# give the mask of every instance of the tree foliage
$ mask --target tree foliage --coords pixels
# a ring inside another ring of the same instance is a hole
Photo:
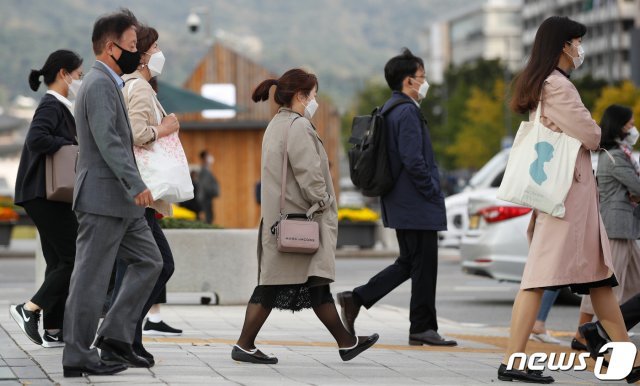
[[[607,86],[603,88],[599,97],[596,101],[593,111],[593,116],[597,123],[599,122],[606,108],[613,104],[625,105],[632,109],[635,117],[640,117],[640,89],[634,86],[631,81],[625,81],[617,86]]]

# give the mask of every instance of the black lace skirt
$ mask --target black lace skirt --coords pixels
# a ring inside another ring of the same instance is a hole
[[[328,284],[313,286],[310,287],[306,284],[284,285],[258,285],[255,289],[248,303],[260,304],[264,307],[270,309],[274,308],[282,310],[290,310],[294,312],[328,303],[335,303]]]

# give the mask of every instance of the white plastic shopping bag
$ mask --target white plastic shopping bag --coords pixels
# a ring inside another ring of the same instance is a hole
[[[534,121],[522,121],[513,144],[503,179],[497,194],[498,198],[513,203],[534,208],[554,216],[562,218],[565,213],[564,202],[572,183],[577,156],[581,145],[580,141],[563,133],[553,131],[546,127],[540,122],[541,106],[541,101],[537,108]]]
[[[168,202],[176,203],[188,200],[194,198],[194,190],[186,157],[177,133],[175,132],[167,136],[158,139],[149,150],[142,147],[134,146],[134,152],[136,160],[142,179],[151,192],[154,200],[161,199]]]

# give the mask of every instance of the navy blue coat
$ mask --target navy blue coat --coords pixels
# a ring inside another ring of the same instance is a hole
[[[418,107],[409,96],[403,93],[394,91],[391,97],[385,104],[385,107],[402,98],[407,99],[410,103],[401,104],[394,108],[385,118],[387,134],[387,148],[392,175],[395,183],[393,189],[387,194],[381,197],[382,216],[384,225],[394,229],[439,231],[447,229],[446,214],[444,202],[444,196],[440,188],[439,173],[435,160],[431,141],[427,125]]]

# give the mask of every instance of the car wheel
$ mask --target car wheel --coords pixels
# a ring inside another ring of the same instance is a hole
[[[570,291],[571,290],[567,287],[561,289],[557,299],[557,303],[559,304],[568,305],[580,305],[582,298],[582,296],[574,293]]]

